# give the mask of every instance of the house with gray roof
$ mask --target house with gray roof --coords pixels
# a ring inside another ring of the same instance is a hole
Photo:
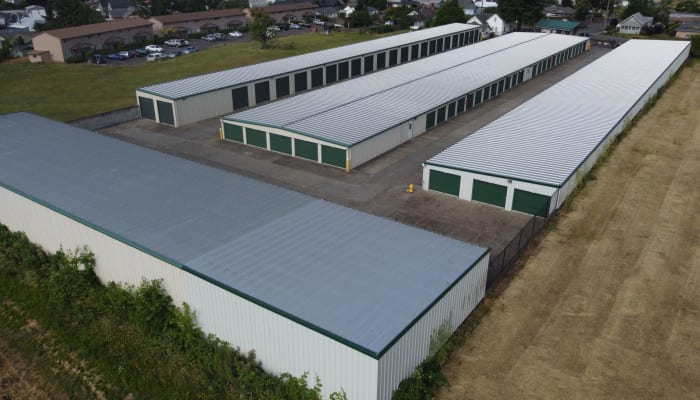
[[[617,27],[620,33],[625,34],[635,35],[639,35],[643,27],[651,25],[653,22],[653,17],[648,17],[643,15],[639,12],[636,13],[631,15],[617,24],[616,28]]]

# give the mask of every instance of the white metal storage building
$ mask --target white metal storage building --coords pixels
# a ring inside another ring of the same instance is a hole
[[[309,93],[240,112],[222,118],[223,138],[350,170],[386,152],[437,125],[585,51],[587,39],[582,37],[537,33],[514,33],[401,66]]]
[[[130,144],[26,113],[0,115],[0,222],[15,230],[22,231],[49,251],[86,245],[96,254],[99,279],[138,285],[142,279],[160,279],[177,304],[188,302],[203,329],[246,351],[253,349],[268,371],[320,377],[325,395],[343,388],[350,399],[389,399],[393,390],[427,357],[432,335],[446,324],[454,331],[484,296],[489,250],[287,190]]]
[[[136,89],[136,95],[142,117],[175,126],[185,125],[277,99],[365,74],[374,71],[380,70],[474,43],[478,41],[479,29],[476,25],[456,23],[306,54],[149,86]]]
[[[479,201],[535,215],[546,215],[559,208],[609,144],[681,66],[689,54],[689,43],[680,41],[631,40],[449,148],[424,163],[423,187],[457,196],[463,199]]]

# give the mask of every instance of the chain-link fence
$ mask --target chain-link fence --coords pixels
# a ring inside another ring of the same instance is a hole
[[[550,220],[549,207],[547,209],[534,215],[528,222],[500,253],[492,256],[489,263],[487,281],[487,291],[490,291],[494,284],[502,274],[506,272],[518,258],[529,242],[546,224]]]

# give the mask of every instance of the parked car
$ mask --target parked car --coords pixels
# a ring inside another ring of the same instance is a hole
[[[137,57],[144,57],[149,53],[144,49],[136,49],[131,52]]]
[[[159,53],[163,51],[163,48],[157,45],[148,45],[144,47],[146,51],[155,53]]]
[[[214,36],[210,34],[206,35],[201,38],[206,41],[217,41],[218,39]]]
[[[209,34],[217,39],[215,40],[224,40],[225,38],[224,34],[219,32],[216,32]]]
[[[294,24],[290,24],[289,29],[296,30],[302,29],[300,28],[302,27],[298,24],[292,23]]]
[[[189,46],[185,48],[182,51],[183,54],[188,54],[193,53],[198,51],[198,49],[194,46]]]
[[[126,60],[127,58],[127,57],[119,53],[111,53],[113,54],[109,54],[105,57],[109,60],[115,61],[122,60]]]
[[[178,50],[175,51],[167,54],[168,59],[169,58],[174,58],[180,56],[182,53],[182,51]]]
[[[234,37],[241,37],[244,35],[241,32],[237,31],[233,31],[229,33],[229,36]]]
[[[97,64],[104,64],[107,62],[106,58],[101,55],[93,55],[89,60],[90,63]]]
[[[131,58],[135,57],[135,56],[134,52],[130,51],[122,51],[118,54],[126,58]]]
[[[289,30],[289,25],[284,23],[280,23],[275,25],[280,28],[282,30]]]
[[[170,39],[166,41],[165,40],[165,44],[172,47],[179,47],[184,46],[189,44],[189,41],[188,41],[184,39]]]
[[[267,30],[274,31],[281,31],[281,28],[280,27],[276,25],[272,25],[267,28]]]
[[[313,22],[313,24],[318,25],[325,25],[325,22],[322,20],[318,19],[314,19]]]
[[[154,62],[160,59],[163,59],[164,57],[163,53],[157,52],[158,53],[153,53],[149,54],[146,56],[146,60],[149,62]]]

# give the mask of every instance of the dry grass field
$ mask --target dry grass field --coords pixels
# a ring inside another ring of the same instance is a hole
[[[684,70],[659,100],[619,144],[610,157],[542,240],[522,269],[500,296],[487,300],[490,312],[444,368],[451,386],[438,395],[441,400],[460,399],[698,399],[700,395],[700,62]]]

